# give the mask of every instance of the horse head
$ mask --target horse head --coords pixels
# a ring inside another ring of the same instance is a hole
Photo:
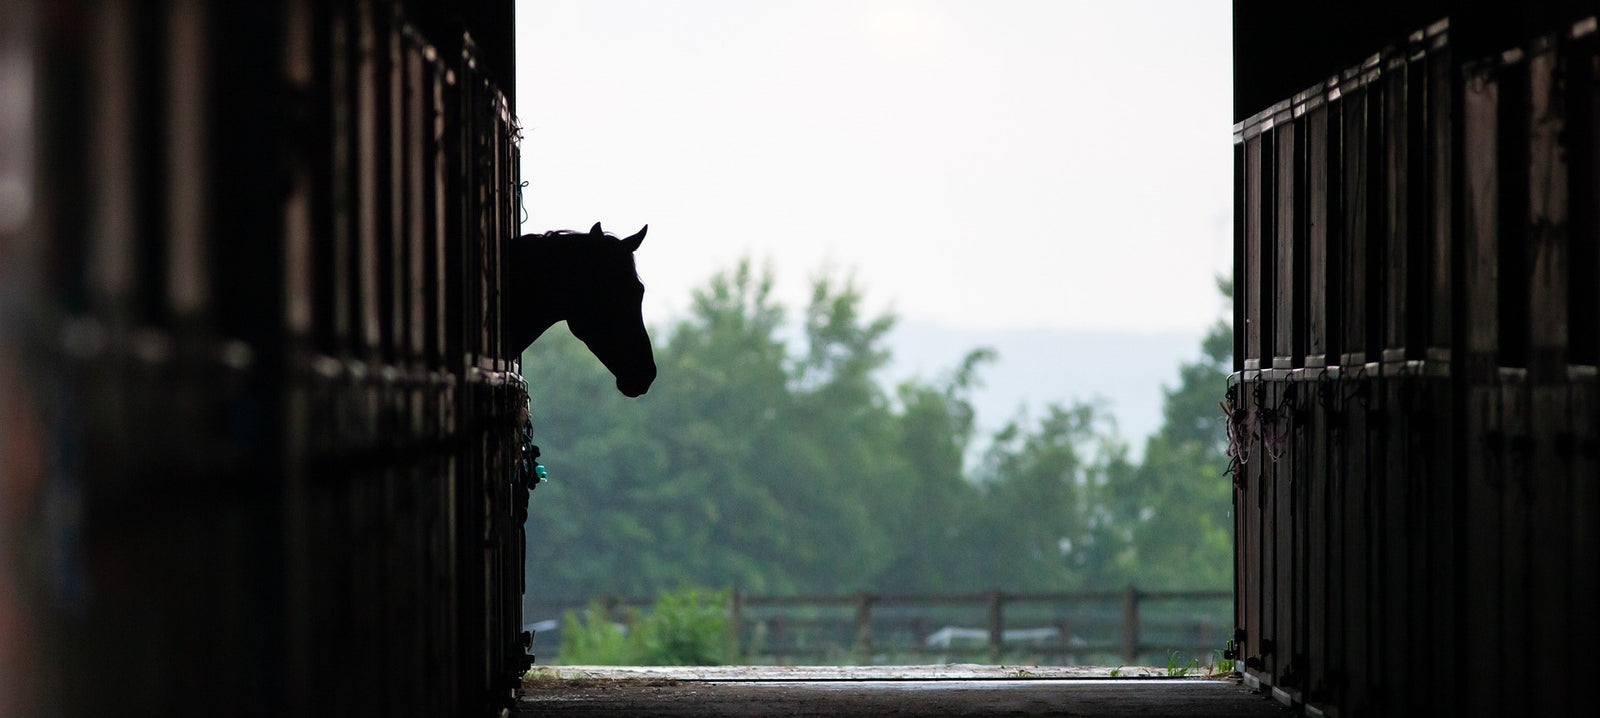
[[[647,225],[634,235],[618,240],[605,233],[597,222],[588,233],[599,249],[586,264],[589,270],[584,300],[573,304],[567,318],[568,327],[615,376],[617,389],[626,396],[636,397],[645,393],[654,381],[657,371],[653,356],[653,346],[642,317],[644,287],[637,274],[634,257],[648,229]]]
[[[526,236],[507,245],[507,320],[508,344],[519,353],[554,323],[565,320],[570,331],[614,374],[618,391],[631,398],[645,393],[657,375],[652,344],[642,318],[643,285],[638,276],[634,256],[649,227],[621,240],[605,233],[597,222],[588,233],[558,232]]]

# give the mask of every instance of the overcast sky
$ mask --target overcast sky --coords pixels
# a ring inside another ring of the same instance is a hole
[[[873,308],[956,327],[1046,327],[1198,332],[1221,315],[1213,277],[1231,262],[1230,3],[1221,1],[921,0],[526,0],[517,3],[518,113],[524,128],[522,175],[528,183],[526,231],[585,229],[596,220],[620,235],[651,225],[638,259],[646,286],[646,319],[658,324],[686,309],[690,289],[745,255],[777,266],[780,298],[797,307],[807,292],[807,279],[825,265],[855,272]]]

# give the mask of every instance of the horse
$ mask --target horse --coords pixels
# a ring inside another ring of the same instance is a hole
[[[647,391],[657,374],[651,341],[643,322],[641,310],[644,287],[637,273],[634,256],[647,231],[648,225],[632,236],[620,239],[603,231],[598,221],[587,233],[561,230],[523,236],[505,245],[503,295],[506,346],[521,353],[555,323],[562,321],[616,377],[616,386],[623,395],[636,398]]]

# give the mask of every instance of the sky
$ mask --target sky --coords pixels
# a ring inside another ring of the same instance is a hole
[[[596,221],[620,236],[651,226],[637,259],[647,289],[645,319],[657,327],[685,312],[693,289],[745,256],[776,268],[780,301],[799,308],[818,272],[851,273],[866,291],[868,309],[964,330],[1040,328],[1199,333],[1223,312],[1213,278],[1231,263],[1231,31],[1229,2],[1100,0],[524,0],[517,3],[517,111],[523,130],[526,232],[587,228]]]

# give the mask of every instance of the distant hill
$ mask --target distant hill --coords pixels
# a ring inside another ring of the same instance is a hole
[[[1150,333],[1057,329],[987,330],[958,329],[922,321],[902,320],[886,341],[894,357],[884,376],[892,385],[915,375],[939,382],[972,349],[983,345],[996,349],[1000,358],[980,373],[984,385],[973,394],[979,427],[986,432],[999,428],[1025,404],[1035,418],[1048,403],[1104,398],[1135,458],[1141,455],[1145,438],[1161,427],[1163,388],[1176,385],[1178,364],[1199,359],[1202,333]]]

